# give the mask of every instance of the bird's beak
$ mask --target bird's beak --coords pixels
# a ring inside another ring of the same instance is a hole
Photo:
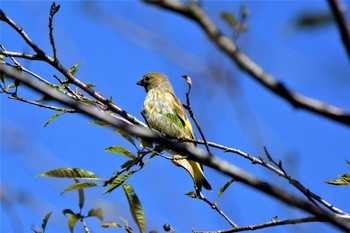
[[[142,86],[144,86],[144,84],[143,80],[138,81],[136,84]]]

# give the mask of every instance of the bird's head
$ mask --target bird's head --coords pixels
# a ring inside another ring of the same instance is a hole
[[[161,84],[165,84],[165,86],[166,86],[170,85],[169,81],[166,75],[163,74],[158,72],[152,72],[145,74],[140,81],[139,81],[135,84],[142,86],[146,91],[147,92],[157,87]]]

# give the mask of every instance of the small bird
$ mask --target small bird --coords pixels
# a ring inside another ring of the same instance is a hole
[[[143,106],[142,113],[149,127],[167,135],[173,137],[195,139],[191,124],[188,118],[185,110],[182,104],[175,94],[173,88],[166,75],[158,72],[151,72],[144,75],[141,80],[136,83],[144,88],[147,94]],[[200,191],[202,187],[208,190],[213,189],[209,183],[205,178],[201,164],[191,160],[181,159],[179,160],[174,160],[176,164],[184,167],[191,175],[195,185]],[[178,117],[179,121],[169,120],[169,115]],[[188,144],[195,146],[192,142]]]

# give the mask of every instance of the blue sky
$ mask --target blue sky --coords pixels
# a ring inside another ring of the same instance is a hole
[[[327,185],[323,182],[350,171],[344,160],[350,160],[349,128],[308,112],[296,109],[268,91],[241,71],[213,45],[196,24],[180,16],[137,1],[57,1],[62,6],[54,19],[54,33],[60,61],[68,68],[78,62],[82,62],[76,78],[95,85],[95,89],[106,96],[113,96],[115,103],[137,118],[142,119],[140,113],[145,94],[143,90],[134,84],[148,71],[160,71],[168,75],[179,98],[184,101],[187,87],[180,75],[189,74],[193,82],[191,101],[194,112],[208,140],[244,151],[255,156],[263,154],[263,146],[267,147],[274,158],[282,161],[288,173],[311,190],[344,211],[350,212],[349,187],[336,187]],[[46,213],[53,211],[46,233],[68,232],[67,221],[61,212],[65,207],[78,211],[77,194],[73,192],[59,195],[73,181],[64,179],[37,178],[37,174],[61,167],[78,167],[93,171],[101,177],[109,177],[125,161],[124,157],[102,151],[113,144],[133,149],[126,141],[111,131],[88,124],[90,119],[77,114],[65,114],[44,128],[44,124],[55,112],[8,99],[5,95],[1,95],[1,183],[13,204],[1,206],[1,232],[29,231],[32,224],[39,226]],[[204,1],[204,8],[212,20],[227,34],[231,33],[227,25],[220,20],[219,13],[230,10],[236,13],[241,4],[245,4],[250,14],[248,21],[249,31],[241,36],[237,42],[239,48],[272,75],[295,91],[350,111],[350,67],[336,27],[328,25],[318,29],[301,30],[292,25],[296,17],[304,13],[330,11],[326,1]],[[162,224],[170,223],[177,232],[190,232],[191,227],[197,230],[211,230],[226,229],[231,227],[205,203],[187,197],[182,194],[192,190],[192,183],[187,173],[161,158],[154,158],[144,169],[128,180],[142,201],[147,221],[147,231],[155,229],[162,233]],[[234,183],[224,194],[218,204],[237,225],[250,225],[266,222],[276,215],[281,219],[307,216],[239,183]],[[48,17],[51,1],[1,1],[0,8],[26,31],[33,40],[47,52],[51,54],[48,36]],[[112,194],[102,195],[103,188],[86,190],[86,213],[91,208],[104,207],[105,221],[115,221],[119,215],[129,219],[130,225],[136,230],[128,209],[127,202],[121,190],[115,190]],[[288,183],[270,172],[236,155],[214,150],[216,155],[231,162],[259,178],[299,195]],[[0,42],[10,51],[31,51],[21,38],[6,25],[0,23]],[[286,226],[262,230],[262,232],[337,232],[327,224],[314,223],[294,226]],[[217,191],[229,179],[208,168],[204,171],[214,190],[203,193],[212,201],[216,200]],[[19,60],[23,65],[54,83],[53,75],[58,73],[44,63]],[[118,229],[100,229],[97,220],[87,219],[91,232],[124,232]],[[34,100],[41,96],[21,88],[18,95]],[[220,82],[212,69],[227,75]],[[17,216],[19,220],[14,225],[10,216]],[[78,223],[76,232],[82,232],[82,227]],[[93,10],[87,11],[88,2]],[[343,1],[349,10],[349,2]]]

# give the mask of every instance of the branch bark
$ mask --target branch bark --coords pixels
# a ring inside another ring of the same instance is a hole
[[[152,0],[144,0],[144,2],[155,5],[157,6],[182,15],[192,20],[199,25],[216,46],[232,59],[242,70],[250,75],[254,79],[273,93],[290,103],[293,107],[303,109],[314,113],[350,127],[350,113],[349,113],[342,109],[325,103],[316,99],[311,98],[290,90],[287,86],[277,80],[246,55],[238,49],[237,45],[229,38],[222,33],[199,6],[193,3],[186,4],[176,0],[160,0],[156,1]]]
[[[350,61],[350,34],[346,18],[345,17],[345,9],[341,4],[339,0],[328,0],[328,2],[332,11],[334,17],[337,24],[342,41],[346,50],[348,56]]]

